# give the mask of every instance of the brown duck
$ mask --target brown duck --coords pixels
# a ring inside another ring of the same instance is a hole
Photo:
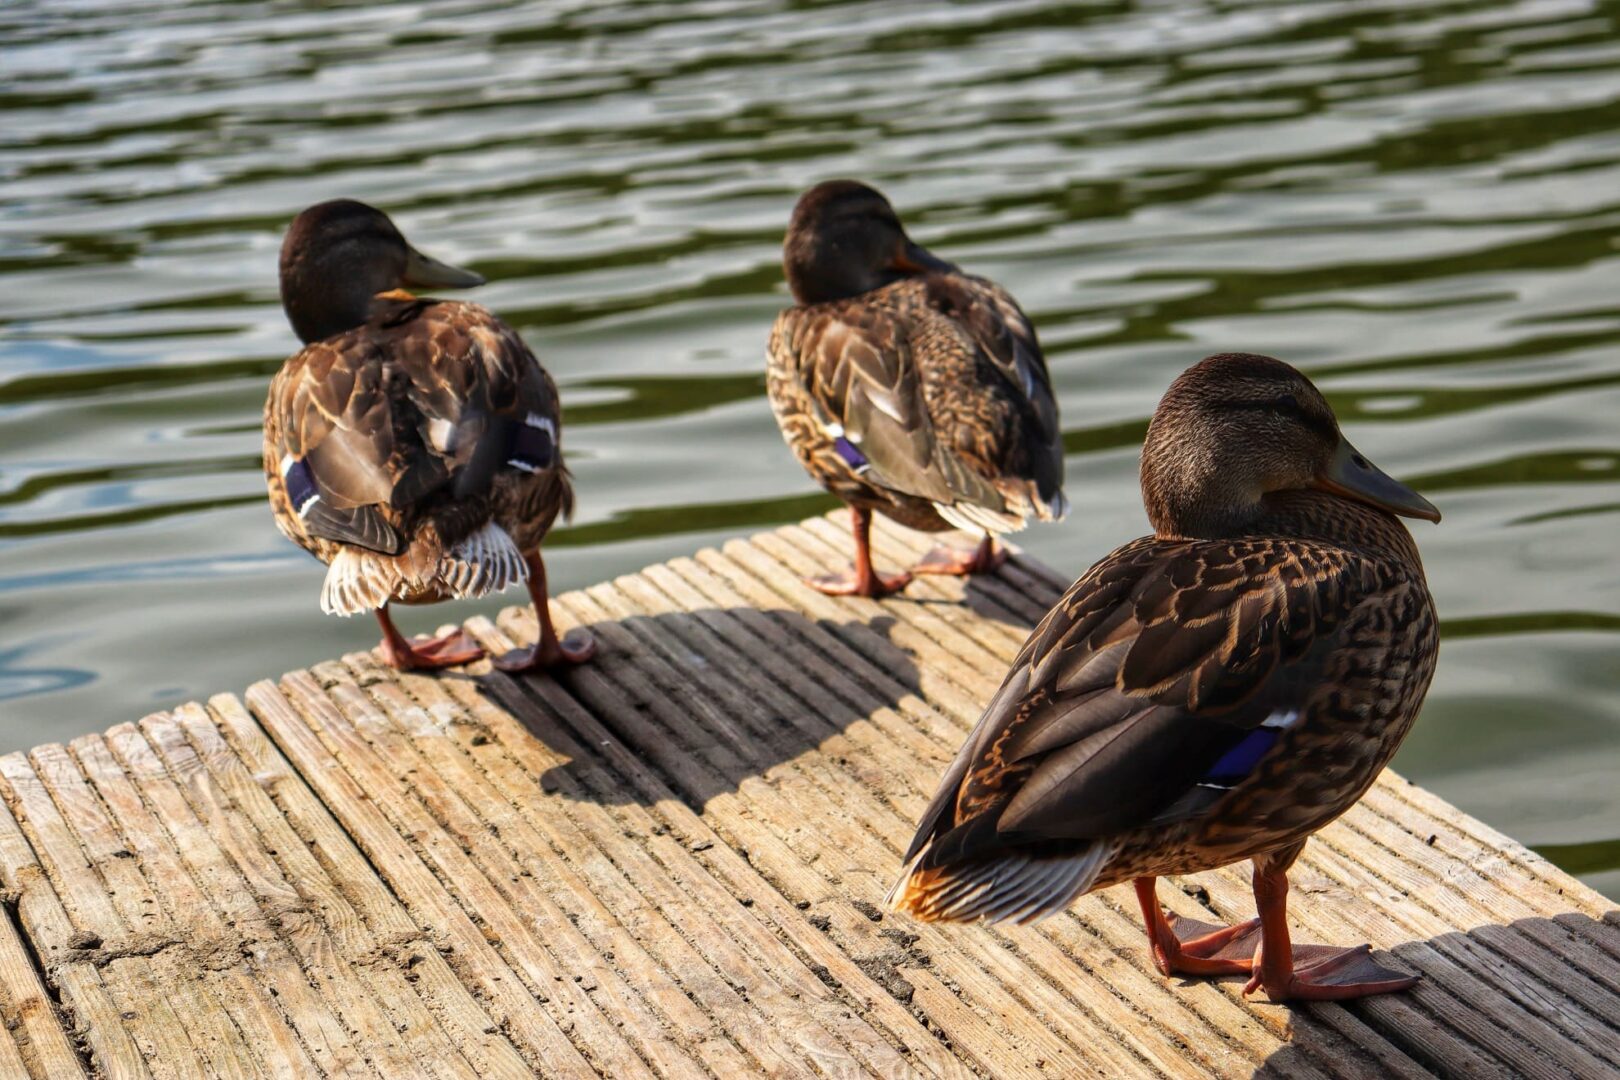
[[[781,313],[771,333],[767,368],[769,397],[786,441],[812,478],[851,507],[856,559],[852,570],[809,582],[823,592],[878,597],[905,587],[911,574],[880,574],[872,566],[869,535],[873,510],[919,530],[965,529],[984,536],[974,553],[938,548],[913,568],[916,572],[962,574],[990,570],[1004,558],[992,538],[1023,527],[1030,517],[1055,521],[1065,514],[1063,449],[1056,402],[1033,326],[1010,295],[995,283],[966,274],[910,240],[888,201],[877,191],[853,180],[835,180],[812,187],[796,204],[784,244],[784,269],[796,306]]]
[[[1374,467],[1345,440],[1325,399],[1299,371],[1268,357],[1227,353],[1204,360],[1175,380],[1152,418],[1142,459],[1142,496],[1156,534],[1128,543],[1091,567],[1038,626],[946,775],[912,843],[890,903],[925,920],[1029,921],[1057,912],[1083,893],[1133,879],[1157,966],[1167,974],[1249,973],[1248,993],[1262,985],[1272,1000],[1346,998],[1404,989],[1417,979],[1374,963],[1367,948],[1292,947],[1286,920],[1287,872],[1310,836],[1360,799],[1407,735],[1434,672],[1438,641],[1435,614],[1416,547],[1396,514],[1439,521],[1431,503]],[[1259,919],[1228,929],[1166,918],[1155,898],[1156,877],[1207,870],[1250,858]]]
[[[408,287],[462,288],[483,284],[481,275],[433,260],[411,247],[385,213],[358,201],[337,200],[310,207],[295,218],[281,247],[280,280],[284,310],[305,347],[285,363],[270,386],[264,417],[264,462],[272,509],[280,531],[329,566],[320,601],[324,611],[343,616],[372,610],[383,629],[382,656],[397,668],[435,668],[477,660],[482,651],[464,634],[408,640],[394,627],[387,606],[485,595],[527,581],[542,632],[536,645],[496,661],[510,671],[585,660],[595,649],[589,638],[560,642],[550,620],[540,543],[559,513],[571,514],[574,494],[560,451],[560,410],[555,384],[514,331],[482,306],[415,297],[401,290]]]

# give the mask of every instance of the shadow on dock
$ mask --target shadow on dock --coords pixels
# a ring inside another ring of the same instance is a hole
[[[813,620],[793,610],[738,608],[646,615],[588,624],[600,645],[592,664],[551,677],[513,679],[494,671],[475,678],[481,690],[520,718],[538,740],[563,755],[580,741],[595,742],[597,724],[620,742],[638,748],[640,757],[695,810],[778,766],[835,743],[854,724],[871,724],[875,713],[895,714],[907,702],[922,708],[918,665],[890,639],[896,620],[884,615],[868,621]],[[646,800],[647,796],[621,784],[605,788],[574,782],[587,763],[577,758],[544,774],[543,787],[611,803]]]

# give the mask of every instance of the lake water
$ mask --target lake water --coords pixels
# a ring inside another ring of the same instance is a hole
[[[259,469],[259,415],[267,379],[296,344],[278,306],[275,267],[281,228],[303,205],[343,194],[382,204],[422,248],[489,276],[477,297],[518,327],[561,383],[580,514],[548,544],[554,585],[574,587],[828,507],[782,445],[763,396],[762,348],[784,299],[777,245],[796,192],[820,178],[855,174],[884,188],[920,241],[1011,288],[1039,325],[1062,404],[1073,516],[1020,538],[1037,556],[1073,574],[1145,527],[1134,471],[1147,416],[1172,376],[1206,353],[1237,348],[1286,357],[1320,381],[1360,449],[1442,506],[1444,524],[1416,528],[1444,623],[1443,660],[1422,719],[1396,767],[1620,897],[1620,53],[1615,4],[1385,0],[1189,3],[795,4],[745,2],[300,4],[9,0],[0,15],[0,749],[62,739],[374,642],[374,625],[319,614],[320,568],[271,527]],[[421,630],[470,606],[404,615]]]

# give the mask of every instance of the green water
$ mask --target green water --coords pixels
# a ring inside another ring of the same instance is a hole
[[[1397,767],[1620,897],[1620,293],[1620,5],[1571,2],[1001,3],[431,3],[360,5],[9,0],[0,22],[0,748],[66,738],[372,642],[373,626],[320,616],[320,569],[271,527],[258,468],[258,419],[267,377],[296,345],[276,302],[279,230],[302,205],[343,194],[382,204],[423,248],[492,278],[477,296],[517,326],[561,382],[581,513],[548,545],[554,584],[573,587],[827,507],[782,446],[762,394],[762,343],[783,299],[776,245],[796,191],[822,177],[857,174],[882,186],[924,243],[1013,289],[1040,326],[1064,413],[1073,516],[1022,538],[1038,556],[1072,574],[1146,527],[1135,484],[1136,448],[1158,395],[1179,370],[1209,352],[1240,348],[1289,358],[1322,383],[1360,448],[1442,506],[1445,524],[1417,530],[1446,629],[1440,675]],[[408,613],[420,629],[452,612]]]

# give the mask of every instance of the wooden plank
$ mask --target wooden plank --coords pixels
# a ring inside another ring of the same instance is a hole
[[[408,676],[398,682],[380,672],[368,686],[375,697],[392,698],[409,687],[410,696],[427,707],[415,710],[427,724],[416,729],[424,753],[463,791],[481,793],[480,808],[500,807],[489,824],[502,840],[524,852],[528,875],[551,886],[568,914],[559,924],[579,930],[571,945],[578,953],[593,948],[636,971],[624,980],[646,1002],[642,1007],[661,1017],[699,1056],[712,1055],[706,1066],[721,1075],[768,1065],[771,1071],[794,1072],[793,1059],[781,1056],[770,1033],[776,1030],[757,1011],[763,995],[751,989],[746,999],[731,988],[757,973],[751,966],[713,969],[709,966],[730,956],[730,936],[709,932],[705,912],[668,901],[668,874],[642,851],[632,834],[605,814],[570,814],[562,799],[544,790],[538,778],[567,763],[560,756],[532,773],[504,755],[499,741],[489,737],[487,727],[444,690],[439,680]],[[367,656],[349,660],[360,673],[376,671]],[[717,1024],[738,1041],[711,1038]],[[472,731],[484,736],[475,744],[461,739]],[[456,743],[454,755],[448,739],[433,736],[448,733]],[[736,1052],[745,1045],[754,1063]],[[583,829],[573,818],[583,815],[589,825]],[[411,715],[395,703],[394,715]],[[636,925],[632,934],[620,919]]]
[[[610,977],[594,955],[560,959],[548,950],[542,926],[531,925],[469,856],[468,845],[485,840],[474,827],[445,828],[445,816],[467,813],[439,778],[426,773],[407,779],[395,773],[384,753],[395,755],[403,769],[412,763],[400,740],[388,738],[387,723],[365,700],[354,685],[300,672],[283,679],[283,690],[306,717],[318,717],[319,735],[347,771],[361,784],[403,837],[408,838],[423,863],[471,914],[475,912],[486,936],[500,943],[502,955],[596,1069],[626,1076],[648,1075],[647,1065],[609,1018],[605,1017],[583,984]],[[367,738],[384,740],[386,747],[372,747]],[[490,845],[485,845],[485,854],[495,857]]]
[[[212,779],[258,831],[263,844],[311,912],[316,913],[341,952],[366,973],[407,980],[480,1077],[518,1078],[531,1075],[530,1067],[447,961],[436,935],[424,935],[350,839],[233,696],[221,695],[211,700],[209,711],[197,706],[183,707],[174,714]]]
[[[918,1004],[939,1026],[954,1048],[960,1050],[987,1075],[1009,1078],[1041,1078],[1047,1076],[1045,1060],[1038,1057],[1027,1062],[1022,1047],[1016,1048],[972,1009],[962,1003],[929,968],[903,968],[901,973],[912,987]]]
[[[808,902],[783,894],[703,817],[691,809],[649,767],[573,697],[549,680],[491,680],[487,687],[502,707],[491,712],[485,721],[508,732],[508,745],[521,747],[528,731],[544,732],[545,740],[565,739],[562,752],[587,761],[584,746],[611,764],[611,769],[569,769],[604,804],[627,784],[645,801],[646,811],[631,800],[614,803],[615,810],[648,836],[663,830],[681,842],[662,853],[668,862],[679,865],[700,850],[705,864],[734,894],[756,900],[747,910],[768,921],[793,952],[770,956],[771,940],[746,923],[739,924],[776,971],[797,961],[796,952],[821,980],[850,996],[869,1021],[883,1025],[910,1060],[945,1078],[967,1075],[961,1062],[944,1053],[910,1013],[884,991],[851,956],[839,949],[811,919]],[[485,620],[470,620],[469,629],[495,651],[510,649],[515,640]],[[557,730],[562,725],[578,735],[578,745]],[[567,778],[557,778],[561,789]]]
[[[61,1016],[48,995],[42,979],[19,934],[19,922],[10,917],[0,919],[0,1021],[6,1032],[0,1035],[0,1075],[45,1078],[85,1076],[84,1064],[74,1049]],[[20,905],[20,897],[5,897],[6,905]],[[10,814],[0,807],[0,814],[8,818]],[[8,876],[0,863],[0,876]],[[10,908],[8,916],[15,914],[17,908]]]
[[[94,965],[77,958],[77,951],[68,944],[76,934],[67,912],[31,844],[14,817],[9,801],[0,804],[0,877],[16,898],[19,924],[40,960],[48,983],[59,988],[66,1013],[73,1018],[94,1069],[106,1076],[139,1080],[150,1075],[145,1059],[123,1025],[111,996]]]
[[[456,958],[459,975],[488,1002],[532,1068],[560,1076],[593,1076],[597,1073],[549,1012],[531,1007],[534,1000],[520,975],[505,961],[457,899],[427,867],[407,839],[401,836],[364,786],[350,776],[311,726],[331,722],[338,711],[317,695],[300,701],[310,712],[300,711],[273,683],[261,682],[248,689],[247,702],[283,751],[372,864],[381,878],[423,926],[442,939]]]
[[[391,674],[356,657],[359,675],[336,663],[316,665],[312,672],[372,752],[368,764],[395,774],[401,789],[422,804],[486,877],[489,891],[474,894],[458,862],[444,868],[504,943],[510,956],[524,948],[536,966],[531,971],[539,988],[559,984],[574,997],[570,1009],[582,1035],[603,1054],[602,1035],[612,1027],[633,1045],[637,1066],[643,1060],[662,1076],[697,1077],[705,1075],[604,958],[588,942],[540,882],[553,880],[551,849],[537,835],[526,834],[515,814],[492,818],[490,811],[503,805],[478,775],[462,768],[454,755],[429,753],[446,747],[443,729],[449,718],[431,716],[399,688]],[[530,864],[513,855],[512,844],[525,841]],[[604,1058],[601,1064],[617,1070],[633,1066]]]
[[[168,996],[154,992],[149,956],[169,944],[162,937],[132,932],[113,907],[106,883],[86,855],[27,759],[17,753],[0,758],[0,789],[66,916],[39,945],[44,957],[88,957],[100,976],[101,994],[89,987],[86,1007],[122,1026],[141,1063],[138,1074],[150,1070],[156,1076],[197,1075],[196,1053],[170,1008]],[[117,1040],[110,1067],[134,1070],[122,1040]]]
[[[84,855],[106,881],[109,903],[149,952],[142,974],[168,989],[161,1001],[148,1003],[160,1025],[169,1017],[185,1016],[190,1020],[163,1042],[165,1066],[183,1074],[202,1066],[207,1073],[228,1078],[249,1078],[260,1073],[237,1028],[206,981],[209,959],[228,943],[221,940],[223,927],[200,924],[195,935],[173,923],[143,873],[139,858],[72,757],[57,743],[37,748],[30,756],[31,765],[53,798]]]
[[[480,693],[465,699],[453,692],[469,685],[405,674],[394,689],[408,692],[434,726],[418,743],[463,791],[482,791],[498,810],[489,815],[491,828],[533,860],[537,852],[556,851],[562,858],[544,860],[543,879],[555,882],[569,921],[625,973],[625,981],[669,1024],[671,1029],[716,1076],[742,1075],[755,1070],[791,1071],[793,1065],[772,1046],[771,1028],[728,979],[726,970],[712,967],[714,957],[689,943],[711,939],[702,923],[676,922],[646,892],[659,886],[663,869],[653,863],[650,878],[641,872],[649,862],[607,814],[584,816],[607,826],[587,830],[574,821],[565,800],[580,794],[580,788],[557,780],[558,771],[569,768],[569,758],[523,734],[511,748],[486,720],[494,706]],[[378,670],[368,656],[350,661],[360,676]],[[391,679],[379,672],[374,694]],[[459,753],[459,760],[449,756],[451,742]]]

